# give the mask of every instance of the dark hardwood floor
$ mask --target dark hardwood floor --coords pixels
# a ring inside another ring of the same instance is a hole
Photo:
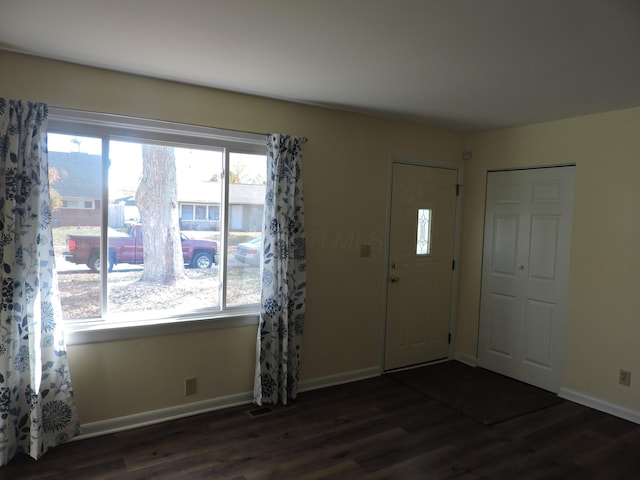
[[[394,380],[392,374],[376,378],[301,394],[293,406],[272,408],[272,412],[252,417],[248,412],[258,407],[249,405],[92,439],[74,442],[53,449],[37,462],[21,454],[0,470],[0,479],[222,479],[251,480],[276,479],[563,479],[640,479],[640,426],[567,401],[489,426],[484,425]]]

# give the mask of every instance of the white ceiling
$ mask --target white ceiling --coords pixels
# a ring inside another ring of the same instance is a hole
[[[640,0],[172,0],[0,0],[0,48],[105,68],[299,102],[416,121],[436,126],[472,132],[640,106]]]

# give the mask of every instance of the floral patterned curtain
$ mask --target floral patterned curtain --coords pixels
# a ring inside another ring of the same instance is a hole
[[[79,425],[73,400],[65,347],[63,339],[60,301],[54,262],[46,146],[46,105],[0,98],[0,272],[1,292],[0,315],[0,465],[5,465],[17,452],[24,452],[37,459],[49,448],[62,443],[78,433]]]
[[[254,384],[254,400],[259,406],[264,403],[283,404],[296,398],[300,371],[300,360],[306,302],[306,260],[301,155],[303,138],[277,134],[268,134],[267,182],[263,231],[263,256],[261,309],[257,340],[256,374]]]

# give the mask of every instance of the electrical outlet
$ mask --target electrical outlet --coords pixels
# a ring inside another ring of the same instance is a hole
[[[192,377],[190,378],[185,378],[184,383],[185,395],[187,396],[196,394],[197,388],[197,382],[196,377]]]
[[[627,370],[620,369],[619,376],[619,382],[621,385],[630,386],[631,378],[631,372]]]

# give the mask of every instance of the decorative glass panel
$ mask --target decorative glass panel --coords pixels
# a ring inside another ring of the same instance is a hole
[[[416,255],[429,255],[431,252],[431,217],[432,209],[418,209],[417,216],[417,232]]]

